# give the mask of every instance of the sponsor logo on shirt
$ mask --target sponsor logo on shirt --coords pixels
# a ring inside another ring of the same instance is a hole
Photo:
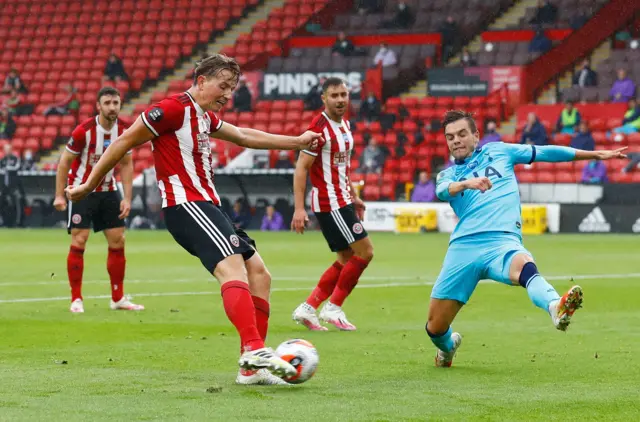
[[[201,152],[210,151],[211,147],[211,146],[208,133],[199,133],[198,135],[197,133],[198,151]]]
[[[157,122],[161,121],[163,117],[163,110],[160,108],[155,107],[147,113],[151,121]]]
[[[344,151],[346,152],[338,152],[334,153],[333,160],[333,164],[336,165],[345,165],[349,159],[349,152]]]

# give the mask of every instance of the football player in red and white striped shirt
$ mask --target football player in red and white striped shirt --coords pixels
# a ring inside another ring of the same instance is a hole
[[[311,206],[330,249],[337,254],[337,259],[322,275],[318,284],[309,297],[293,312],[293,319],[313,331],[325,331],[315,312],[322,302],[329,298],[319,315],[320,319],[335,326],[341,330],[352,331],[357,328],[348,321],[342,308],[343,303],[355,287],[373,257],[373,246],[361,222],[364,206],[350,180],[350,160],[354,142],[349,123],[344,117],[349,105],[349,94],[345,82],[339,78],[328,78],[323,85],[322,99],[325,106],[324,111],[313,119],[309,130],[323,134],[323,144],[314,149],[306,149],[299,156],[294,177],[295,212],[292,222],[292,229],[303,234],[308,218],[304,204],[307,176],[309,172],[312,185]]]
[[[83,256],[91,225],[95,233],[103,231],[108,243],[107,269],[110,277],[112,297],[110,307],[115,310],[144,310],[143,306],[132,303],[124,294],[123,285],[125,270],[124,238],[125,224],[124,220],[130,212],[132,192],[133,166],[131,155],[127,153],[119,162],[124,194],[124,199],[119,195],[113,169],[100,179],[86,199],[68,205],[68,231],[71,235],[71,245],[67,260],[67,269],[71,292],[71,312],[78,313],[84,312],[82,293],[82,282],[84,262]],[[67,202],[64,191],[66,186],[78,186],[87,180],[92,169],[111,144],[128,128],[127,124],[118,118],[121,105],[121,97],[119,91],[111,87],[104,87],[98,92],[97,101],[98,115],[83,122],[74,130],[59,160],[56,177],[56,194],[53,206],[60,211],[67,209]]]
[[[73,201],[81,199],[94,189],[102,179],[130,149],[151,140],[159,189],[162,193],[165,220],[167,228],[177,242],[200,261],[220,281],[223,303],[226,313],[240,335],[242,355],[238,363],[243,370],[256,372],[239,373],[236,382],[244,384],[283,384],[282,379],[271,375],[291,376],[297,373],[294,367],[277,356],[264,343],[268,328],[270,277],[260,256],[243,237],[238,236],[231,223],[219,207],[220,200],[214,184],[211,150],[209,136],[214,133],[216,137],[244,147],[259,149],[302,149],[316,146],[322,135],[309,131],[298,137],[275,135],[252,129],[236,127],[222,121],[215,115],[230,99],[240,77],[240,68],[233,59],[217,54],[201,60],[196,66],[193,86],[185,93],[170,97],[150,107],[107,151],[96,165],[85,183],[67,189],[67,195]]]

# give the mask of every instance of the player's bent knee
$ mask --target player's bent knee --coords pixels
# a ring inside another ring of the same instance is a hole
[[[248,283],[248,276],[244,261],[241,255],[235,254],[227,257],[218,263],[214,269],[213,274],[220,283],[223,284],[229,281],[240,281]]]
[[[250,270],[248,275],[249,279],[249,284],[252,295],[257,296],[264,298],[268,298],[270,294],[271,284],[271,275],[266,266],[262,265],[259,268]]]
[[[114,249],[121,249],[125,247],[125,238],[124,234],[120,236],[113,238],[108,241],[109,248]]]
[[[533,267],[534,268],[536,267],[533,259],[530,255],[523,253],[519,253],[514,257],[510,266],[509,273],[509,278],[513,285],[523,285],[521,279],[526,276],[531,275],[529,269]],[[537,267],[534,271],[537,272]],[[527,276],[527,281],[529,278]]]
[[[354,250],[354,254],[360,258],[367,261],[371,261],[374,255],[373,244],[368,240],[370,239],[366,238],[359,242],[358,246]]]
[[[72,232],[71,241],[73,247],[84,249],[88,240],[89,235],[89,231],[87,230],[84,230],[76,232]]]

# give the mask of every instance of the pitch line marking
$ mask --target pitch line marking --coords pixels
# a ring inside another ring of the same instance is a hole
[[[603,278],[617,279],[630,278],[640,278],[640,273],[628,273],[624,274],[598,274],[576,275],[561,275],[544,277],[549,281],[561,280],[569,280],[572,278],[575,280],[589,280]],[[135,279],[125,280],[125,284],[143,284],[148,283],[152,284],[175,283],[180,283],[211,282],[216,280],[205,276],[201,278],[165,279]],[[435,276],[366,276],[361,278],[362,281],[370,281],[395,280],[397,281],[408,280],[421,281],[419,280],[434,281]],[[0,287],[19,287],[23,286],[56,285],[68,285],[68,281],[64,280],[53,280],[51,281],[19,282],[20,281],[0,282]],[[274,282],[281,281],[304,282],[319,280],[318,278],[305,276],[299,277],[285,276],[283,277],[273,277]],[[83,285],[88,284],[99,284],[110,283],[105,279],[103,280],[89,280],[83,281]]]
[[[200,292],[171,292],[149,293],[140,293],[134,295],[137,297],[168,297],[191,296],[218,295],[220,291],[204,291]],[[434,280],[428,281],[401,283],[397,282],[393,283],[363,284],[359,284],[356,288],[383,288],[406,287],[429,286],[435,284]],[[69,296],[61,296],[57,297],[33,298],[5,299],[0,299],[0,304],[64,301],[70,301]],[[611,278],[615,279],[626,278],[640,278],[640,273],[628,273],[626,274],[598,274],[573,276],[573,280],[586,280],[604,278]],[[272,292],[309,291],[309,286],[303,287],[273,288]],[[380,279],[394,280],[410,280],[420,279],[420,277],[386,277]],[[548,280],[569,280],[572,276],[550,276],[545,278]],[[93,296],[85,296],[86,299],[107,299],[111,297],[110,295],[97,295]],[[479,282],[483,284],[487,283],[492,284],[497,282],[489,280],[482,280]]]

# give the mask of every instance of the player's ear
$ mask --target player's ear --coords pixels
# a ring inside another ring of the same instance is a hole
[[[196,86],[198,89],[202,89],[203,87],[203,85],[206,81],[206,77],[203,75],[201,75],[197,77],[196,82]]]

